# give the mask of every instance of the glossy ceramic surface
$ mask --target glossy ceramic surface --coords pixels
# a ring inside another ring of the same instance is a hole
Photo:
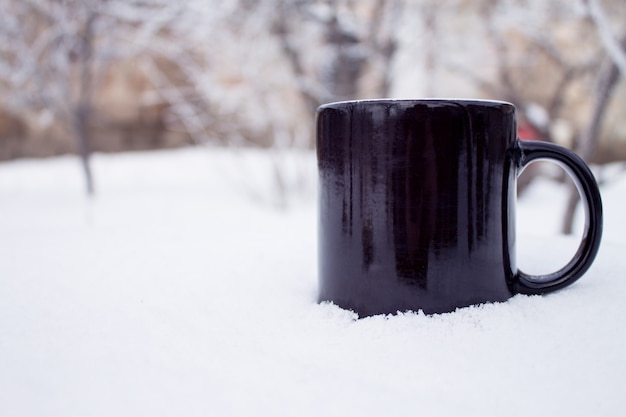
[[[451,100],[377,100],[335,103],[319,107],[317,122],[317,143],[319,178],[319,301],[329,300],[362,316],[420,309],[427,313],[445,312],[473,304],[506,300],[517,292],[543,292],[572,283],[588,268],[597,251],[601,229],[601,204],[595,181],[584,164],[553,145],[537,150],[519,142],[516,137],[515,107],[503,102]],[[586,243],[581,244],[576,267],[569,265],[556,276],[532,277],[519,272],[515,260],[515,195],[517,175],[529,161],[540,158],[555,158],[555,152],[579,183],[585,185],[584,195],[588,214]]]

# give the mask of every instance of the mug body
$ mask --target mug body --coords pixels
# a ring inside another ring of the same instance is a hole
[[[514,211],[516,170],[510,154],[516,143],[515,106],[505,102],[472,100],[366,100],[327,104],[319,108],[317,116],[317,148],[319,179],[319,301],[331,301],[341,307],[353,310],[361,316],[410,310],[439,313],[474,304],[506,300],[512,295],[511,284],[516,272],[514,255]]]

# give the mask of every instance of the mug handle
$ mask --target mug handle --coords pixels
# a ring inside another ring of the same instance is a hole
[[[578,155],[563,147],[551,143],[538,141],[523,141],[518,139],[515,161],[517,166],[516,179],[530,162],[540,160],[548,160],[561,166],[568,174],[576,186],[585,209],[585,225],[582,239],[577,251],[571,260],[561,269],[552,273],[541,275],[531,275],[518,270],[513,283],[513,293],[530,294],[538,294],[550,292],[568,286],[577,280],[588,270],[596,256],[600,245],[603,225],[603,214],[601,197],[598,185],[590,169]]]

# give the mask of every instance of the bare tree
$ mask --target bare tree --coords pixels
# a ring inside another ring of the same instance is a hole
[[[299,180],[290,177],[282,166],[282,152],[288,148],[312,148],[314,113],[319,104],[331,101],[386,95],[390,84],[390,68],[395,50],[394,19],[398,19],[401,2],[387,2],[382,0],[354,1],[298,0],[266,0],[255,2],[239,0],[226,7],[208,7],[201,2],[189,2],[178,17],[178,23],[168,28],[173,37],[183,40],[167,59],[176,66],[175,71],[166,71],[152,55],[141,61],[156,86],[161,99],[170,106],[171,121],[191,135],[197,143],[217,143],[229,145],[259,146],[270,149],[275,158],[276,201],[284,201],[289,190],[299,187]]]
[[[482,29],[482,37],[475,39],[475,45],[462,37],[466,50],[478,51],[485,44],[491,52],[489,60],[492,65],[476,65],[475,59],[451,60],[445,55],[435,56],[440,70],[448,69],[471,82],[488,96],[513,102],[519,110],[520,122],[534,131],[534,139],[559,143],[572,147],[589,163],[594,161],[595,151],[599,145],[602,122],[611,104],[610,99],[620,77],[624,60],[624,39],[617,36],[615,28],[624,26],[623,2],[607,0],[586,0],[580,3],[561,0],[547,2],[540,0],[512,1],[503,0],[482,0],[469,5],[463,2],[455,2],[456,7],[467,7],[477,14],[479,23],[476,33]],[[442,25],[454,20],[450,6],[451,0],[438,3],[428,16],[424,30],[438,26],[428,22],[435,21]],[[573,216],[578,200],[578,194],[573,186],[564,215],[563,232],[570,233]],[[534,178],[533,171],[527,170],[519,183],[521,190]],[[438,32],[445,33],[446,29],[455,32],[452,26],[438,28]],[[433,40],[441,46],[444,41],[442,35]],[[604,11],[607,6],[612,7],[610,14]],[[452,50],[461,51],[459,44]]]
[[[335,101],[362,98],[366,95],[385,97],[389,94],[391,75],[390,69],[397,46],[393,26],[398,20],[403,7],[403,1],[387,2],[379,0],[358,3],[347,1],[304,1],[282,0],[279,4],[279,10],[274,21],[273,31],[278,37],[284,53],[297,77],[301,80],[308,80],[298,85],[311,115],[320,104]],[[311,41],[322,50],[318,63],[305,65],[305,56],[310,52]],[[317,35],[315,39],[303,39],[298,35],[302,24],[313,26]],[[366,89],[363,85],[364,79],[369,84]],[[310,84],[318,87],[313,89],[309,88]],[[368,77],[368,69],[373,76]]]
[[[0,24],[2,36],[2,89],[6,105],[15,110],[27,109],[38,110],[46,109],[52,110],[56,117],[62,117],[75,136],[85,173],[87,193],[93,193],[93,184],[89,161],[89,144],[87,126],[90,115],[90,98],[92,82],[92,66],[95,15],[91,10],[94,4],[82,4],[28,1],[9,1],[4,3],[3,23]]]
[[[48,112],[66,128],[69,134],[75,138],[76,148],[82,162],[88,195],[93,195],[95,186],[90,166],[91,143],[90,136],[92,120],[94,95],[98,88],[99,78],[112,63],[138,53],[142,50],[135,41],[158,33],[160,12],[167,9],[166,3],[159,0],[125,2],[116,0],[5,0],[0,5],[0,89],[5,107],[15,112]]]
[[[555,2],[550,9],[533,10],[524,5],[527,9],[522,13],[516,8],[509,10],[498,0],[489,0],[482,3],[479,11],[485,32],[485,37],[492,50],[495,64],[495,77],[485,77],[465,68],[455,68],[458,72],[462,72],[489,95],[512,102],[519,109],[524,122],[528,124],[538,135],[538,139],[550,142],[558,142],[550,123],[568,117],[568,96],[573,88],[580,87],[597,68],[598,53],[593,50],[582,55],[572,47],[564,47],[557,44],[550,25],[556,26],[566,19],[572,19],[577,15],[565,2]],[[535,26],[528,25],[527,21],[536,21]],[[580,30],[585,24],[579,19]],[[541,31],[538,26],[543,26]]]
[[[614,37],[611,28],[600,3],[596,0],[587,0],[590,16],[596,27],[607,55],[597,77],[590,119],[578,138],[575,149],[578,154],[586,161],[593,161],[604,118],[613,93],[621,77],[626,76],[626,29],[619,39]],[[575,187],[570,186],[568,198],[562,228],[563,234],[572,234],[575,212],[579,202],[579,193]]]

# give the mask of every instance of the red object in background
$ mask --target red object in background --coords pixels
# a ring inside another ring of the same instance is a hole
[[[517,133],[519,138],[523,140],[540,140],[541,138],[538,132],[533,126],[526,122],[521,122],[518,124]]]

